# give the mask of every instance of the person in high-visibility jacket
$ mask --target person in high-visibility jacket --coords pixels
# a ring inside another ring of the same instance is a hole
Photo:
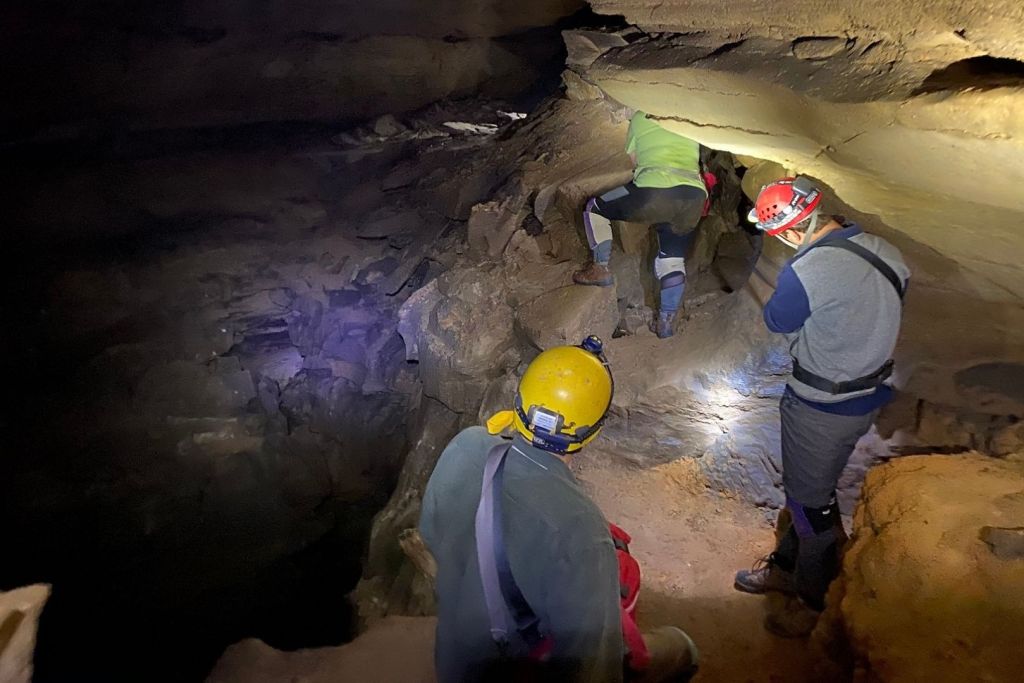
[[[592,252],[592,263],[572,276],[579,285],[609,286],[614,282],[609,266],[612,249],[611,220],[650,224],[657,234],[658,250],[654,263],[654,271],[660,285],[659,310],[653,328],[660,339],[672,336],[676,316],[681,304],[686,282],[685,259],[699,221],[706,210],[709,184],[713,186],[715,176],[702,172],[700,144],[695,141],[667,130],[647,114],[638,111],[630,120],[626,149],[634,163],[633,181],[588,200],[583,217],[586,236]]]

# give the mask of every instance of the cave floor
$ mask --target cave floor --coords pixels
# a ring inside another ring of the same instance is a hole
[[[821,679],[815,676],[815,656],[805,641],[779,639],[763,629],[765,599],[736,592],[732,586],[733,573],[771,550],[772,527],[765,512],[740,501],[708,491],[694,459],[682,459],[650,468],[637,467],[621,456],[629,454],[603,450],[598,442],[572,465],[578,476],[608,519],[620,525],[632,535],[631,551],[641,564],[644,578],[637,612],[643,629],[670,624],[682,628],[693,637],[701,652],[701,665],[694,682],[761,683],[810,683]],[[288,653],[277,651],[251,638],[230,648],[206,683],[238,683],[255,680],[278,680],[301,672],[308,683],[355,679],[373,683],[432,683],[433,632],[437,621],[431,617],[386,617],[347,645]]]
[[[773,541],[772,526],[764,512],[745,503],[706,490],[694,459],[683,459],[645,470],[623,462],[618,453],[604,452],[597,447],[573,465],[579,477],[608,519],[620,525],[632,536],[631,553],[639,560],[644,575],[637,614],[642,628],[675,624],[691,635],[701,651],[701,667],[694,681],[765,682],[797,683],[814,680],[814,657],[805,641],[780,639],[764,630],[765,600],[738,592],[733,587],[733,573],[770,552]]]

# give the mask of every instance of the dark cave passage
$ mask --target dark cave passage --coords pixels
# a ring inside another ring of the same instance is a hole
[[[1024,623],[1013,597],[1021,584],[1024,322],[1020,228],[1022,53],[1020,4],[991,0],[970,14],[934,2],[918,7],[855,5],[833,13],[818,0],[794,8],[762,2],[575,0],[225,2],[175,0],[154,6],[107,1],[14,3],[0,10],[7,106],[0,115],[0,183],[5,191],[3,374],[8,384],[0,474],[0,512],[6,520],[0,594],[0,683],[92,681],[245,683],[432,680],[437,600],[417,525],[425,487],[442,451],[457,433],[511,407],[520,376],[542,350],[600,335],[616,382],[601,435],[571,469],[605,517],[628,528],[645,576],[640,626],[678,626],[694,636],[705,658],[694,680],[908,680],[914,677],[1001,680],[1024,664],[1007,644]],[[785,640],[764,629],[766,615],[798,605],[742,596],[732,585],[733,572],[770,551],[785,496],[779,407],[790,377],[793,340],[767,331],[761,294],[772,291],[793,253],[747,221],[762,186],[793,174],[811,178],[829,206],[902,252],[912,272],[891,381],[895,397],[855,447],[834,491],[851,543],[818,630],[809,640]],[[589,200],[636,179],[624,141],[635,110],[692,141],[717,183],[683,257],[685,290],[670,338],[655,336],[662,305],[658,239],[646,224],[612,221],[611,287],[578,287],[573,274],[591,258],[583,212]],[[924,642],[919,623],[937,624]]]

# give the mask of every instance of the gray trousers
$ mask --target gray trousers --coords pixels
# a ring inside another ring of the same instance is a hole
[[[787,392],[780,402],[783,470],[783,483],[792,524],[781,536],[775,557],[782,568],[795,571],[798,592],[807,604],[822,610],[828,585],[838,572],[838,555],[837,542],[841,535],[841,523],[835,497],[835,489],[841,474],[858,441],[870,428],[878,413],[878,409],[866,415],[848,416],[826,413],[809,405]]]
[[[787,392],[780,402],[783,475],[784,490],[788,498],[806,507],[819,508],[830,504],[840,476],[859,439],[868,432],[878,413],[878,409],[866,415],[854,416],[837,415],[817,410]]]

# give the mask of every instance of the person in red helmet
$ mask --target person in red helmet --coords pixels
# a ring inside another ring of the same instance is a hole
[[[774,292],[752,277],[752,285],[764,304],[764,322],[771,331],[787,335],[794,366],[780,405],[783,478],[787,509],[780,516],[779,542],[774,552],[750,570],[736,572],[735,587],[747,593],[779,591],[797,595],[810,617],[775,622],[771,616],[765,626],[780,635],[799,636],[808,633],[824,603],[827,587],[838,571],[838,545],[844,537],[835,495],[837,481],[858,440],[869,430],[880,408],[891,399],[892,355],[900,328],[903,298],[911,274],[896,247],[839,216],[823,214],[821,190],[806,177],[780,179],[763,187],[748,218],[761,230],[798,251],[781,269]]]

